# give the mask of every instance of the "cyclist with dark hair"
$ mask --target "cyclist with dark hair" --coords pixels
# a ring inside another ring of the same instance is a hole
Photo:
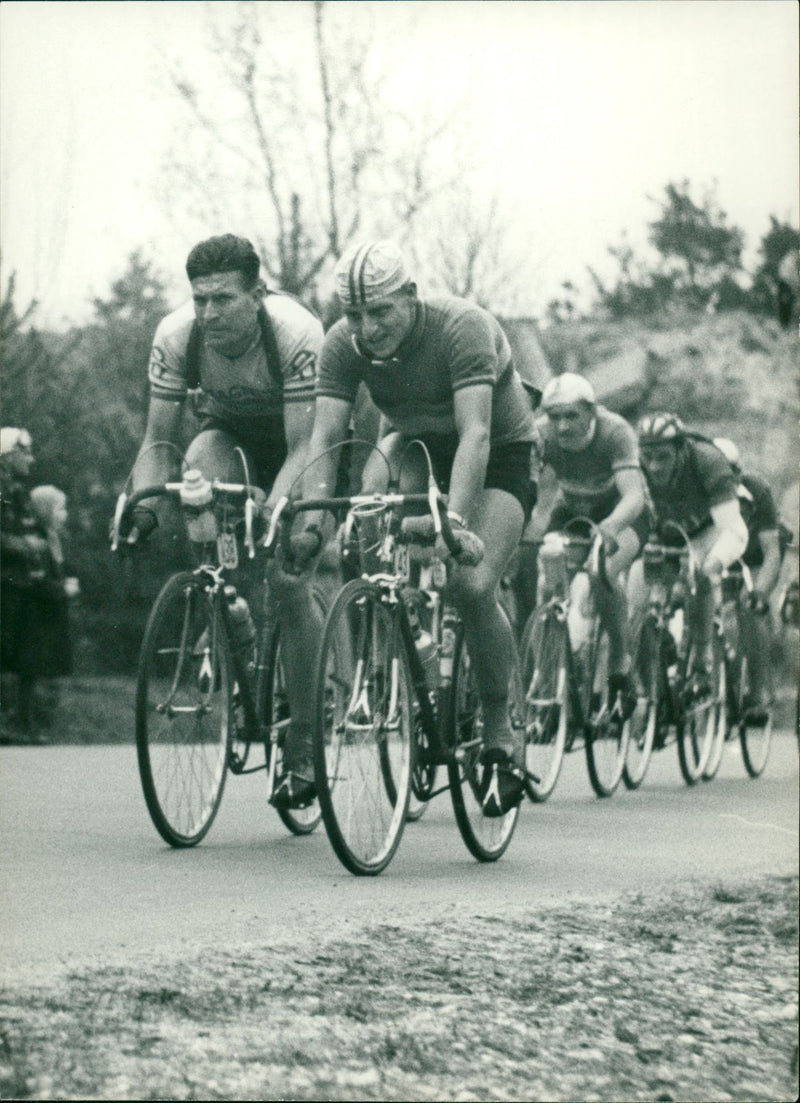
[[[675,522],[685,530],[699,566],[698,586],[694,610],[698,657],[704,671],[711,671],[713,614],[721,602],[721,574],[744,553],[748,539],[747,528],[741,514],[736,489],[737,481],[726,458],[714,444],[690,433],[678,417],[670,413],[653,413],[642,418],[638,430],[641,463],[658,526],[667,521]],[[634,615],[644,607],[646,596],[642,560],[637,560],[629,575],[629,594]]]
[[[746,703],[749,707],[748,721],[752,724],[767,721],[770,648],[769,601],[778,583],[784,553],[791,540],[791,533],[780,521],[773,494],[765,480],[751,473],[743,473],[739,449],[729,438],[715,438],[713,444],[725,455],[737,480],[737,494],[741,512],[748,529],[748,544],[741,558],[750,570],[754,589],[744,612],[747,629],[747,648],[751,682],[751,701]]]
[[[462,616],[482,703],[486,733],[484,813],[500,816],[522,800],[523,786],[509,714],[509,689],[513,660],[513,631],[498,602],[498,582],[517,544],[531,508],[530,461],[533,432],[531,409],[513,362],[509,343],[497,320],[485,310],[460,298],[419,297],[402,252],[393,241],[374,241],[350,250],[336,266],[337,291],[346,315],[326,334],[317,386],[317,410],[309,457],[318,457],[305,488],[307,496],[325,496],[334,489],[335,461],[325,450],[343,440],[361,381],[381,413],[380,443],[404,491],[426,490],[428,469],[422,448],[407,444],[417,438],[426,445],[440,489],[448,493],[448,516],[462,544],[462,552],[450,575],[450,590]],[[322,543],[312,515],[306,530],[296,538],[298,550],[312,556]],[[375,492],[386,489],[386,465],[366,465],[363,489]],[[405,518],[404,526],[422,531],[431,518]]]
[[[642,547],[649,527],[635,435],[625,419],[598,403],[591,383],[578,373],[566,372],[550,380],[542,394],[541,415],[536,418],[538,460],[543,470],[550,468],[557,482],[557,490],[546,526],[546,532],[558,532],[571,520],[583,516],[596,523],[603,536],[607,552],[606,572],[612,588],[597,588],[598,610],[609,636],[609,689],[612,702],[619,697],[621,713],[626,718],[636,705],[635,690],[630,674],[626,597],[621,580]],[[540,601],[549,596],[543,591],[545,571],[539,569]]]
[[[313,421],[315,376],[323,335],[320,321],[292,296],[268,292],[259,276],[260,261],[249,240],[228,234],[201,241],[190,252],[185,266],[193,298],[163,319],[156,330],[149,361],[150,398],[145,434],[132,475],[133,491],[174,478],[181,414],[191,393],[201,429],[187,448],[186,465],[200,470],[206,479],[241,480],[244,471],[238,449],[245,455],[250,477],[265,493],[265,518],[302,470]],[[314,798],[310,746],[311,706],[306,689],[311,680],[315,646],[320,634],[307,577],[296,578],[270,565],[270,590],[281,629],[292,721],[285,752],[286,778],[276,789],[274,803],[291,807]],[[145,503],[133,512],[134,533],[144,537],[157,525],[157,513]],[[240,567],[241,580],[256,620],[264,613],[259,607],[260,579],[249,578]]]

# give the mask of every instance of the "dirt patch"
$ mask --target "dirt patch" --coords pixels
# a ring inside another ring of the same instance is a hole
[[[271,946],[215,947],[177,962],[162,960],[130,968],[86,968],[50,985],[8,989],[1,1000],[0,1089],[1,1098],[440,1100],[789,1100],[797,1098],[798,879],[772,878],[625,898],[614,904],[543,908],[505,915],[459,915],[445,921],[370,925],[314,943],[301,933],[290,949]]]

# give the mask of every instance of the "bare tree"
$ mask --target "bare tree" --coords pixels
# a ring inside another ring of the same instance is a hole
[[[174,152],[167,176],[167,203],[177,219],[209,225],[251,227],[269,276],[292,292],[310,294],[323,267],[337,258],[356,234],[395,233],[398,225],[406,230],[432,197],[429,163],[436,143],[448,132],[448,120],[421,114],[410,116],[386,103],[385,77],[373,60],[375,29],[370,4],[359,5],[355,20],[352,5],[331,5],[318,0],[314,4],[244,3],[208,7],[209,53],[202,78],[172,67],[170,82],[194,124]]]

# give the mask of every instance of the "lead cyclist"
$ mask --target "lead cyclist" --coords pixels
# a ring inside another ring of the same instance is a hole
[[[531,512],[530,462],[533,427],[530,404],[513,363],[508,341],[496,319],[484,309],[457,297],[420,297],[400,248],[392,241],[370,241],[347,252],[336,267],[336,287],[345,315],[325,336],[316,388],[316,408],[304,497],[330,496],[335,482],[335,455],[326,451],[343,440],[361,382],[381,412],[381,446],[403,493],[427,490],[428,468],[424,452],[410,441],[423,440],[440,490],[448,494],[448,516],[463,546],[450,574],[449,592],[462,618],[483,709],[486,737],[482,798],[484,815],[501,816],[521,801],[524,792],[520,747],[516,746],[509,715],[509,687],[513,665],[513,632],[498,602],[499,582]],[[300,559],[315,555],[322,547],[321,518],[311,514],[304,531],[293,538],[294,554]],[[362,486],[367,493],[387,490],[388,481],[385,463],[366,467]],[[405,518],[404,528],[430,534],[431,518]]]

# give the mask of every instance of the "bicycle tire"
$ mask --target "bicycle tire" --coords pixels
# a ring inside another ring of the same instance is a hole
[[[659,667],[661,651],[660,631],[654,616],[647,615],[636,633],[633,649],[633,666],[632,675],[636,684],[637,700],[636,708],[630,719],[630,728],[627,752],[622,777],[626,789],[634,790],[640,787],[646,775],[653,752],[659,707],[659,687],[663,681]]]
[[[314,761],[320,808],[328,837],[339,860],[354,875],[377,875],[388,865],[395,853],[406,821],[411,785],[413,712],[410,675],[397,622],[382,603],[378,587],[366,579],[355,579],[345,585],[334,600],[325,622],[318,658],[315,685]]]
[[[712,653],[712,668],[710,676],[710,692],[697,696],[695,677],[686,673],[693,670],[695,646],[691,643],[683,665],[681,695],[681,713],[678,724],[677,740],[680,771],[687,785],[692,786],[702,779],[718,735],[718,723],[724,725],[724,699],[720,695],[720,689],[724,695],[725,684],[724,662],[715,637]]]
[[[173,847],[195,846],[209,831],[218,810],[225,786],[232,733],[232,660],[218,603],[219,595],[211,592],[208,580],[192,572],[182,572],[169,578],[157,597],[146,624],[139,663],[135,705],[137,757],[145,801],[152,820],[163,839]]]
[[[568,637],[566,625],[548,608],[532,612],[523,635],[521,668],[523,685],[525,690],[524,709],[526,767],[530,775],[529,794],[537,804],[546,801],[554,789],[563,763],[569,724],[568,683]]]
[[[458,626],[454,650],[451,716],[454,727],[454,760],[448,763],[448,775],[452,805],[459,830],[466,847],[479,862],[492,862],[498,860],[506,850],[513,836],[519,816],[520,804],[516,805],[503,816],[491,817],[484,815],[479,794],[483,767],[479,760],[484,746],[482,711],[472,668],[465,643],[463,625]],[[511,718],[513,727],[521,727],[522,697],[518,666],[515,660],[510,693]]]
[[[629,740],[630,719],[623,721],[613,713],[613,704],[609,698],[608,682],[610,669],[609,652],[610,646],[608,634],[595,618],[591,640],[592,644],[589,668],[591,675],[586,713],[588,720],[585,743],[585,751],[589,780],[595,794],[602,799],[613,796],[623,776]]]
[[[748,722],[744,704],[750,690],[749,677],[749,666],[745,656],[740,663],[739,681],[736,689],[738,705],[738,733],[744,766],[750,778],[755,779],[763,775],[770,753],[773,729],[773,718],[771,708],[768,713],[767,723],[761,727]]]
[[[719,679],[716,685],[716,698],[715,705],[716,717],[714,731],[707,761],[702,773],[702,781],[707,782],[713,780],[719,769],[723,757],[724,749],[728,733],[727,716],[727,666],[724,656],[724,644],[722,636],[719,630],[715,630],[714,648],[715,654],[715,660],[719,673]]]

